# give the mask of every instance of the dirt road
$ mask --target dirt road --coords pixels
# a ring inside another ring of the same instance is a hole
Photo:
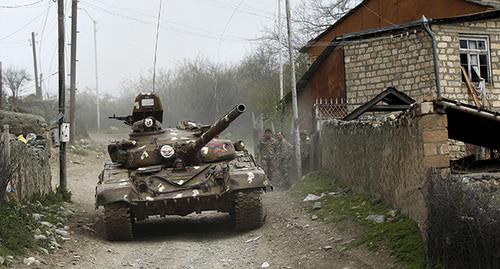
[[[387,249],[376,252],[359,249],[346,249],[346,245],[359,233],[359,228],[354,225],[342,224],[335,226],[312,220],[299,201],[282,192],[267,193],[263,198],[268,211],[267,223],[260,229],[245,233],[232,231],[228,215],[212,213],[182,217],[157,218],[137,225],[136,238],[133,242],[109,242],[104,239],[101,226],[101,210],[94,210],[94,189],[97,177],[107,156],[103,153],[94,153],[85,157],[69,155],[68,184],[73,194],[73,207],[77,213],[71,222],[71,240],[67,242],[62,249],[45,258],[47,263],[43,268],[213,268],[262,268],[267,264],[273,268],[402,268],[387,253]]]

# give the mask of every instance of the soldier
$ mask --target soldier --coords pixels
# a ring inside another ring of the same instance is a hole
[[[274,168],[274,164],[273,162],[275,155],[275,151],[274,153],[276,141],[273,137],[271,129],[267,129],[264,131],[264,135],[259,142],[257,150],[258,158],[258,162],[265,172],[268,178],[272,180]]]
[[[277,170],[279,173],[279,187],[286,189],[290,186],[290,180],[288,176],[289,165],[291,158],[293,147],[285,138],[282,132],[278,132],[276,136],[277,139],[275,148],[277,165]]]

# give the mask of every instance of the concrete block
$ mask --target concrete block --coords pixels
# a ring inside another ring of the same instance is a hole
[[[420,104],[420,110],[421,114],[426,115],[424,114],[429,114],[434,113],[434,106],[432,102],[424,102]]]
[[[425,143],[424,146],[424,156],[434,156],[438,155],[438,144],[430,143]]]

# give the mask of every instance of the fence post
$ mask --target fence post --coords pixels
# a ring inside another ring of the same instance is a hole
[[[10,174],[10,171],[6,171],[10,169],[10,136],[9,125],[3,125],[3,132],[0,138],[2,146],[0,152],[0,170],[4,170],[0,172],[0,205],[5,199],[5,194]]]

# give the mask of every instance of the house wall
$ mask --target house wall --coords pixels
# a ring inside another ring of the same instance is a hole
[[[468,2],[464,0],[368,0],[349,16],[340,21],[334,28],[329,31],[307,50],[309,57],[313,60],[319,56],[330,42],[336,37],[350,33],[364,31],[407,22],[418,20],[424,15],[429,18],[440,18],[456,16],[481,12],[487,10],[488,7]]]
[[[473,101],[466,86],[462,81],[460,65],[459,35],[484,35],[489,37],[491,58],[490,56],[492,76],[492,82],[486,84],[486,93],[488,98],[491,102],[491,109],[500,110],[500,19],[485,21],[471,22],[443,25],[433,25],[431,29],[435,32],[439,50],[440,70],[440,77],[443,96],[463,102],[473,104]]]
[[[346,77],[346,95],[348,103],[355,104],[361,104],[370,100],[388,87],[394,87],[418,101],[423,101],[425,96],[432,95],[435,93],[435,79],[433,63],[432,44],[430,37],[426,33],[420,32],[395,37],[385,36],[380,37],[349,44],[344,46]],[[354,109],[354,106],[349,109]]]
[[[332,121],[323,125],[320,140],[320,145],[322,160],[322,168],[331,172],[334,178],[352,187],[356,192],[367,193],[376,197],[380,197],[394,208],[399,208],[418,223],[421,228],[425,227],[427,216],[427,209],[424,194],[427,187],[427,176],[433,168],[449,168],[447,120],[446,114],[434,114],[432,110],[426,109],[429,114],[422,113],[424,109],[417,106],[399,118],[378,123],[355,121]],[[425,103],[421,105],[433,108],[431,103]]]

